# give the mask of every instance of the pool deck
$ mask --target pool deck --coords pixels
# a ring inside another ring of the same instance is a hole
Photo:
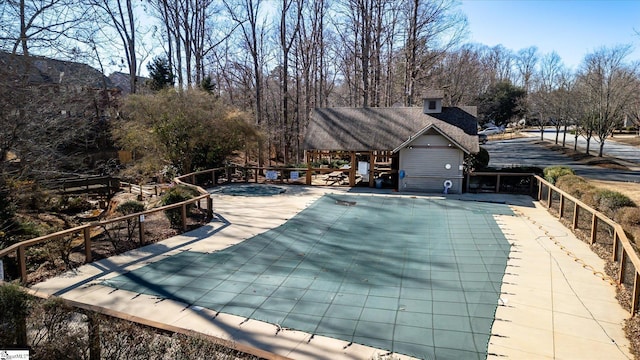
[[[629,314],[615,301],[615,285],[603,280],[581,264],[587,264],[597,271],[603,271],[604,262],[543,208],[529,197],[494,194],[447,195],[453,199],[508,203],[517,215],[497,215],[496,220],[508,241],[513,245],[503,282],[501,300],[497,309],[488,348],[489,359],[632,359],[622,327]],[[369,359],[388,354],[382,350],[355,344],[348,346],[344,341],[316,335],[310,342],[311,334],[290,330],[276,332],[274,325],[222,313],[218,314],[207,309],[121,290],[101,285],[101,281],[186,250],[208,252],[223,249],[282,224],[326,193],[345,193],[347,188],[290,186],[286,194],[275,197],[250,197],[213,195],[215,211],[219,218],[207,226],[125,254],[85,265],[77,270],[32,286],[38,291],[122,312],[154,321],[197,331],[293,359]],[[414,194],[408,195],[366,189],[361,193],[394,196],[420,196]],[[394,354],[394,358],[403,359],[408,357]]]

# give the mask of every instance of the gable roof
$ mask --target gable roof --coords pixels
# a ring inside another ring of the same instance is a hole
[[[444,107],[441,113],[435,114],[424,114],[421,107],[395,107],[393,108],[318,108],[313,111],[303,145],[305,149],[359,151],[384,150],[396,150],[409,140],[431,128],[448,137],[466,152],[477,153],[479,149],[477,134],[477,121],[471,108],[449,107]]]
[[[113,87],[111,81],[101,72],[86,64],[68,61],[59,60],[38,56],[32,56],[26,57],[22,55],[0,51],[0,65],[6,70],[2,73],[7,76],[9,81],[20,81],[26,74],[28,83],[32,85],[55,84],[68,84],[94,88]]]

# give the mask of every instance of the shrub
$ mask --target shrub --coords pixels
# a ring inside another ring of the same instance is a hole
[[[616,213],[614,220],[626,228],[640,226],[640,208],[636,207],[627,207],[629,206],[620,208]]]
[[[118,205],[117,209],[115,210],[124,215],[134,214],[135,213],[142,212],[146,209],[145,208],[144,204],[140,202],[132,200],[130,200]]]
[[[576,198],[580,199],[586,194],[595,190],[596,189],[583,178],[579,176],[575,175],[564,175],[557,179],[555,185],[561,189],[567,192]]]
[[[13,346],[22,346],[26,345],[26,319],[29,313],[31,305],[31,297],[18,286],[13,284],[0,285],[0,348],[7,348]]]
[[[116,251],[117,252],[121,252],[128,249],[128,243],[132,241],[138,227],[138,220],[134,217],[126,219],[126,233],[122,234],[120,226],[116,223],[103,226],[106,235]],[[115,210],[123,215],[128,215],[138,213],[145,210],[144,204],[133,200],[129,200],[119,205]]]
[[[465,156],[464,163],[465,172],[471,172],[487,168],[490,161],[490,156],[487,150],[481,147],[480,146],[480,151],[476,154],[470,154]]]
[[[596,189],[594,196],[595,201],[596,199],[597,209],[605,213],[612,218],[617,210],[623,207],[636,207],[635,203],[627,196],[621,193],[615,191],[604,189]]]
[[[554,166],[545,168],[543,172],[544,174],[544,178],[548,181],[554,185],[557,179],[565,175],[575,175],[575,172],[570,168],[566,166]]]
[[[191,199],[199,193],[196,190],[185,186],[177,186],[170,189],[163,197],[162,201],[162,205],[169,205],[179,203]],[[171,227],[176,228],[180,228],[182,224],[181,210],[178,208],[173,209],[165,210],[165,214],[170,221]]]

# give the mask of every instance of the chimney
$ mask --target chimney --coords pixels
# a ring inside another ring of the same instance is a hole
[[[441,90],[428,90],[423,99],[423,112],[426,114],[433,114],[442,112],[442,100],[444,96],[444,92]]]

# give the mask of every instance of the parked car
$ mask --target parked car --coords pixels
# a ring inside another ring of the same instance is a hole
[[[491,135],[500,134],[504,132],[504,128],[502,127],[495,126],[491,126],[479,132],[478,131],[478,135]]]
[[[487,143],[488,139],[488,136],[484,134],[478,134],[478,140],[480,144],[484,144]]]

